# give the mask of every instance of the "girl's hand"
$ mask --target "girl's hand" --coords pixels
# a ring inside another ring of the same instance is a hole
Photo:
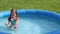
[[[14,27],[15,29],[17,26],[17,24],[15,24]]]

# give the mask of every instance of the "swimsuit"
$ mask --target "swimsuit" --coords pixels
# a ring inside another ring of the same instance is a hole
[[[17,20],[11,20],[11,26],[15,25],[16,21]]]

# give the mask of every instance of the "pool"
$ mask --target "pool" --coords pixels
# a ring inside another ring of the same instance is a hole
[[[8,17],[10,13],[10,11],[0,12],[0,33],[7,34],[50,34],[51,33],[52,34],[54,31],[55,34],[59,32],[56,31],[59,31],[60,33],[60,17],[59,19],[60,15],[60,14],[53,12],[51,12],[47,10],[16,10],[18,11],[19,21],[17,29],[17,31],[11,30],[4,24],[8,21]]]

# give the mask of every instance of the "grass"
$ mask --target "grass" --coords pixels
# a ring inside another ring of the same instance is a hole
[[[47,10],[52,11],[60,13],[60,0],[0,0],[0,11],[11,10],[12,8],[21,9],[34,9]]]

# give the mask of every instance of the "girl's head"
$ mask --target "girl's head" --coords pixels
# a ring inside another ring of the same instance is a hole
[[[15,9],[11,9],[11,11],[10,15],[8,19],[10,21],[13,16],[16,17],[17,20],[18,15],[17,14],[17,10]]]
[[[17,10],[16,9],[12,9],[10,15],[12,15],[16,14],[17,16]]]

